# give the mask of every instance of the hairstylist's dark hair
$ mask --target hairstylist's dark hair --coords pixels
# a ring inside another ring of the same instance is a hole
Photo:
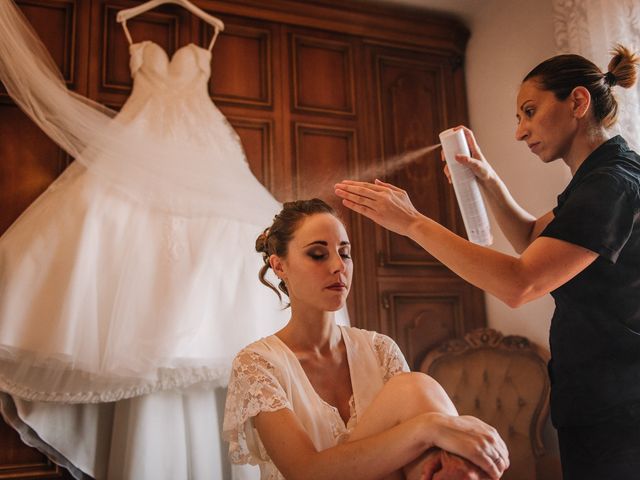
[[[618,85],[624,88],[629,88],[635,84],[637,77],[637,66],[640,62],[640,57],[625,47],[618,44],[611,53],[613,57],[608,66],[608,72],[604,73],[593,63],[580,55],[568,54],[555,56],[541,63],[525,76],[523,82],[531,79],[538,82],[543,90],[552,91],[558,100],[565,100],[576,87],[581,86],[587,88],[591,96],[595,119],[606,128],[610,127],[617,121],[618,105],[612,90],[613,86]]]
[[[258,237],[255,244],[256,251],[262,254],[264,263],[259,272],[259,281],[277,293],[278,298],[282,299],[281,295],[274,285],[265,279],[266,271],[270,268],[269,257],[274,254],[280,257],[286,257],[289,244],[302,220],[307,217],[321,213],[328,213],[337,217],[335,210],[321,199],[315,198],[308,200],[300,200],[284,203],[283,208],[274,218],[272,225],[264,230]],[[288,296],[288,291],[285,283],[281,280],[278,285],[279,289]]]

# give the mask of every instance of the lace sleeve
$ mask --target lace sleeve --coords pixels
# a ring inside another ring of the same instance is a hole
[[[286,394],[275,374],[276,370],[273,364],[268,361],[258,353],[246,350],[239,353],[234,360],[226,398],[223,428],[223,438],[229,442],[229,457],[232,463],[239,464],[255,464],[269,460],[268,456],[253,425],[252,418],[261,412],[271,412],[287,408],[292,409]]]
[[[379,364],[383,373],[383,381],[386,383],[389,379],[397,374],[410,371],[409,367],[401,351],[395,341],[383,334],[376,333],[373,342],[374,348],[378,357]]]

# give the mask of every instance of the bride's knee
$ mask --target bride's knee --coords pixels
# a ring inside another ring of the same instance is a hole
[[[385,386],[401,395],[405,395],[413,397],[426,395],[429,396],[436,394],[440,395],[442,391],[442,387],[431,377],[421,372],[407,372],[396,375],[389,380]]]
[[[409,372],[394,376],[386,383],[385,388],[396,403],[401,404],[406,416],[412,416],[420,413],[433,412],[447,413],[453,415],[457,414],[455,407],[446,393],[439,383],[429,376],[420,372]]]

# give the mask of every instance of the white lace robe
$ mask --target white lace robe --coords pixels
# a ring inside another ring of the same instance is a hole
[[[326,402],[317,394],[293,352],[277,337],[273,335],[262,339],[248,346],[237,355],[234,361],[227,396],[223,429],[223,436],[230,444],[229,456],[233,463],[259,465],[262,480],[280,480],[284,478],[270,459],[253,424],[253,418],[262,411],[271,412],[287,408],[294,412],[303,425],[316,449],[324,450],[346,440],[368,406],[390,377],[410,369],[395,342],[385,335],[352,327],[340,327],[345,344],[353,391],[350,401],[350,417],[346,426],[337,409]]]

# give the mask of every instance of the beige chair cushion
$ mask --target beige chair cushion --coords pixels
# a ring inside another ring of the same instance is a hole
[[[461,415],[473,415],[492,425],[497,429],[509,448],[511,466],[502,478],[506,480],[537,480],[537,461],[544,453],[542,438],[542,428],[548,416],[549,396],[549,382],[546,367],[548,354],[531,343],[525,337],[503,335],[493,329],[480,329],[466,335],[464,339],[451,340],[428,354],[421,366],[421,370],[436,379],[449,394]]]

